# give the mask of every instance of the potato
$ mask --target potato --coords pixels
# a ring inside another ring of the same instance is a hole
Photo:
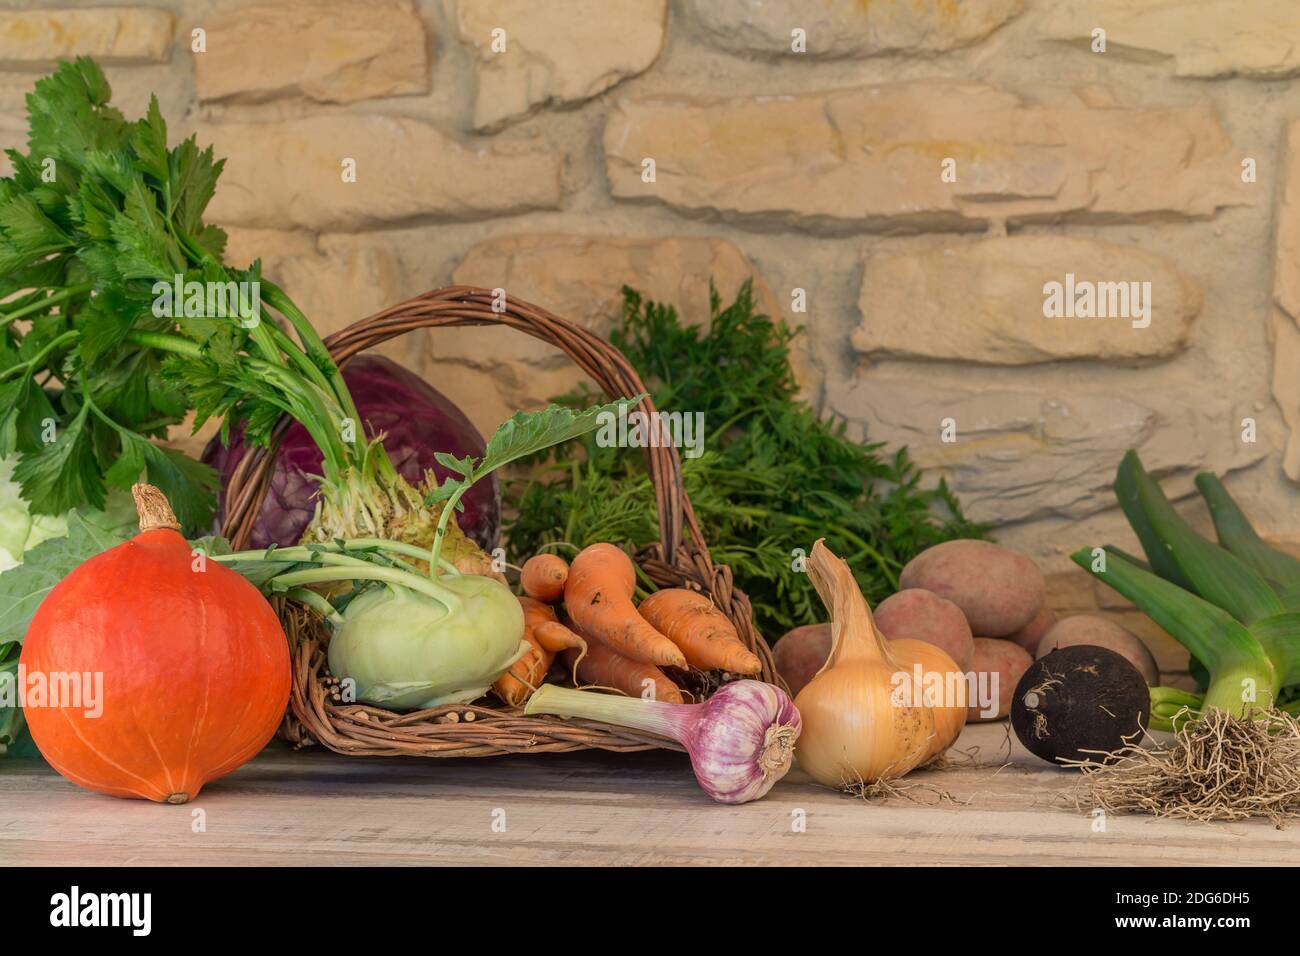
[[[946,652],[964,673],[969,669],[973,653],[972,634],[970,627],[961,611],[956,605],[932,592],[919,588],[910,588],[898,592],[882,601],[875,610],[875,620],[881,632],[890,640],[907,639],[920,640],[938,647]]]
[[[903,569],[900,579],[901,588],[922,588],[933,592],[957,605],[963,612],[974,634],[989,637],[1005,637],[1018,631],[1030,623],[1045,604],[1045,580],[1040,570],[1028,557],[984,541],[969,539],[958,539],[935,545],[915,557]]]
[[[773,649],[775,666],[779,675],[787,682],[792,699],[817,674],[829,656],[832,644],[831,624],[827,623],[799,626],[788,632],[777,641]]]
[[[1058,620],[1057,616],[1051,608],[1044,606],[1029,624],[1007,637],[1011,641],[1020,645],[1030,654],[1034,655],[1042,638]]]
[[[1036,654],[1041,659],[1054,649],[1082,645],[1103,647],[1121,655],[1135,667],[1149,686],[1154,686],[1159,683],[1160,676],[1158,667],[1152,653],[1143,641],[1121,626],[1105,618],[1086,615],[1076,615],[1065,618],[1054,625],[1040,641]]]
[[[1009,714],[1014,691],[1021,678],[1033,663],[1031,655],[1017,644],[1005,639],[978,637],[973,640],[974,656],[971,671],[976,677],[971,696],[975,704],[968,708],[967,723],[1003,719]],[[997,712],[994,716],[987,714],[986,705],[992,703],[991,695],[995,689],[997,700]]]

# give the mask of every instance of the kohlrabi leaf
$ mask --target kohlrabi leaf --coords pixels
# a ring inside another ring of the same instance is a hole
[[[460,499],[473,484],[500,467],[593,431],[602,425],[607,416],[616,415],[646,397],[646,392],[636,396],[580,410],[554,405],[536,413],[517,412],[499,427],[487,444],[484,456],[475,464],[470,458],[458,459],[444,453],[437,456],[438,463],[463,476],[458,479],[449,477],[425,496],[427,505],[443,504],[444,511],[439,518],[436,541],[431,553],[430,568],[435,570],[439,559],[449,516],[460,509]]]
[[[474,468],[474,460],[471,456],[457,457],[445,452],[437,452],[434,457],[437,462],[449,470],[466,478],[472,477]]]
[[[607,416],[615,415],[645,398],[645,393],[636,396],[580,410],[554,405],[538,412],[517,412],[499,427],[487,444],[484,457],[476,462],[467,456],[461,459],[442,453],[434,457],[441,465],[464,477],[460,479],[448,478],[426,497],[426,503],[432,505],[452,498],[496,469],[597,429]]]
[[[530,413],[518,412],[500,426],[487,444],[485,456],[475,467],[472,480],[476,481],[492,471],[514,461],[596,430],[607,416],[619,414],[621,410],[631,407],[646,397],[646,393],[578,411],[554,404],[544,410]]]

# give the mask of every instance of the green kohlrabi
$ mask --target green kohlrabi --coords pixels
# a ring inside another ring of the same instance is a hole
[[[480,460],[442,455],[437,460],[456,475],[429,493],[426,506],[442,505],[431,551],[409,543],[373,538],[352,538],[263,551],[224,553],[210,545],[211,558],[226,564],[270,594],[285,594],[321,614],[331,629],[328,656],[331,673],[343,683],[344,697],[400,710],[469,702],[483,696],[494,681],[527,651],[522,610],[517,598],[504,584],[490,577],[461,572],[441,555],[449,520],[470,486],[500,467],[596,429],[602,420],[640,397],[578,411],[554,406],[538,413],[518,413],[497,429]],[[319,587],[341,582],[352,584],[344,593]]]
[[[349,604],[329,643],[330,672],[353,679],[361,699],[399,711],[474,700],[486,694],[491,684],[529,649],[522,639],[524,621],[521,605],[509,589],[492,578],[463,574],[446,577],[440,585],[454,594],[458,603],[449,607],[440,599],[397,584],[368,589]]]

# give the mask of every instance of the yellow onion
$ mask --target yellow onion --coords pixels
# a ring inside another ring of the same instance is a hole
[[[807,567],[812,583],[831,615],[832,649],[826,664],[798,695],[795,702],[804,726],[795,750],[798,765],[819,783],[835,787],[898,777],[942,754],[958,737],[966,715],[966,683],[956,663],[942,649],[918,640],[887,640],[879,630],[849,567],[818,540],[811,551]]]

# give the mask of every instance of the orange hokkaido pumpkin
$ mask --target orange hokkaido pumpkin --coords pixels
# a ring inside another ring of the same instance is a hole
[[[290,664],[286,637],[270,604],[246,579],[213,561],[198,564],[164,497],[155,487],[138,485],[134,488],[142,532],[128,541],[82,563],[51,590],[34,615],[21,654],[30,699],[25,714],[34,741],[46,759],[62,776],[85,788],[114,796],[180,803],[193,799],[206,783],[232,771],[255,755],[271,739],[285,711],[290,687]],[[35,679],[53,688],[58,680],[81,674],[102,674],[102,699],[95,708],[65,692],[41,706],[30,706]]]

